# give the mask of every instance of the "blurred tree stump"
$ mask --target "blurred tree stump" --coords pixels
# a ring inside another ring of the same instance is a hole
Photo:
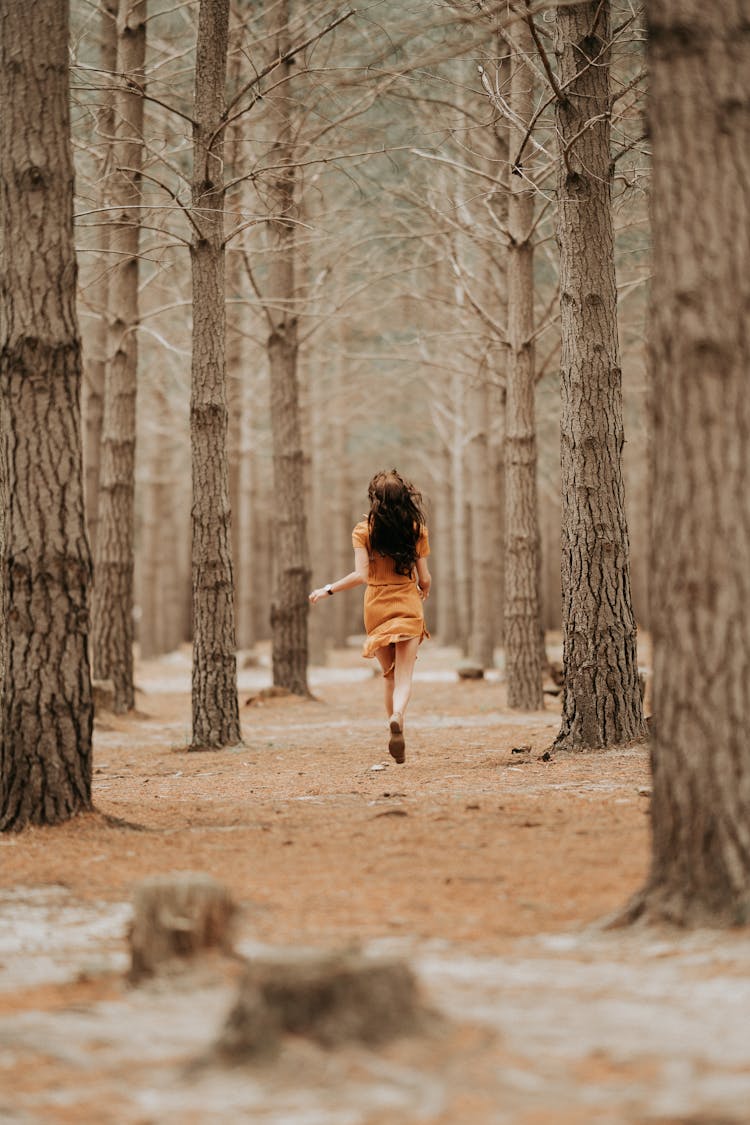
[[[129,935],[131,958],[130,980],[135,982],[153,974],[166,963],[189,959],[205,950],[216,949],[228,954],[232,953],[231,938],[231,922],[236,909],[226,889],[210,876],[198,873],[181,873],[144,880],[136,889],[134,899],[134,915]]]
[[[238,996],[217,1044],[218,1053],[233,1062],[273,1053],[279,1048],[283,1033],[305,1036],[326,1047],[333,1047],[353,1040],[373,1045],[420,1030],[428,1014],[419,1001],[416,979],[408,966],[400,961],[375,961],[355,953],[289,962],[261,962],[250,965],[241,983]]]
[[[484,678],[484,670],[482,666],[468,659],[461,662],[457,668],[457,675],[460,680],[479,680]]]
[[[103,711],[110,712],[114,712],[114,702],[115,694],[113,681],[111,679],[101,680],[95,680],[92,680],[92,695],[95,715]]]

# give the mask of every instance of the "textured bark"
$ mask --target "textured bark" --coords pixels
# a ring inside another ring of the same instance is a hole
[[[3,487],[6,502],[1,569],[3,607],[6,611],[3,661],[5,670],[0,717],[0,830],[18,830],[29,824],[54,824],[91,807],[91,740],[93,713],[88,655],[88,599],[91,576],[91,559],[85,531],[80,407],[81,369],[80,338],[75,308],[77,271],[73,238],[73,167],[70,140],[67,6],[55,0],[38,0],[32,6],[5,2],[0,9],[0,206],[3,247],[12,248],[0,261],[0,373]]]
[[[133,614],[135,457],[137,367],[138,363],[137,332],[139,317],[139,247],[143,116],[144,98],[125,89],[118,91],[115,100],[114,170],[109,183],[113,219],[110,229],[110,245],[116,258],[108,291],[109,358],[107,362],[101,447],[101,464],[93,613],[93,653],[96,678],[113,680],[115,692],[114,711],[122,713],[134,707],[133,654],[134,627]],[[144,82],[147,0],[119,0],[117,70],[140,83]]]
[[[91,354],[84,358],[83,411],[84,426],[83,444],[87,530],[92,552],[95,556],[98,525],[99,484],[106,369],[109,341],[108,317],[109,267],[109,232],[107,224],[103,222],[98,236],[98,251],[104,255],[96,293],[99,312]],[[109,203],[109,190],[108,183],[112,165],[112,141],[115,131],[114,90],[104,90],[101,95],[102,99],[98,122],[99,143],[104,147],[100,165],[99,208],[106,208]],[[114,74],[117,64],[117,18],[118,0],[103,0],[100,15],[100,68],[107,74]]]
[[[293,63],[285,60],[273,71],[274,83],[282,92],[274,106],[275,137],[269,161],[277,170],[269,174],[267,186],[270,207],[266,307],[271,327],[267,344],[271,383],[271,421],[273,448],[275,578],[271,612],[273,684],[307,696],[308,627],[310,571],[305,508],[304,469],[297,368],[298,350],[297,317],[295,311],[295,223],[286,220],[295,218],[294,127],[288,82]],[[281,0],[270,13],[278,58],[289,50],[290,0]]]
[[[539,598],[540,550],[537,492],[537,457],[535,407],[534,300],[534,248],[532,231],[535,212],[534,190],[518,173],[510,176],[508,211],[509,243],[507,265],[508,305],[508,359],[506,375],[505,490],[505,631],[504,640],[508,706],[525,710],[543,709],[541,631]],[[514,114],[521,123],[529,122],[534,110],[533,78],[522,56],[533,55],[534,48],[530,30],[523,20],[511,22],[507,33],[513,45],[511,60],[510,98]],[[511,128],[511,147],[515,153],[526,131],[513,124]]]
[[[631,606],[628,541],[621,462],[623,439],[621,375],[619,354],[611,204],[609,44],[609,0],[592,0],[557,9],[555,42],[559,80],[566,96],[555,108],[561,150],[558,174],[558,239],[560,251],[561,349],[562,583],[565,682],[562,725],[555,745],[564,748],[601,747],[637,740],[645,735],[638,677],[635,622]]]
[[[654,647],[655,736],[652,745],[653,791],[652,803],[653,853],[650,879],[631,913],[693,925],[747,924],[750,920],[750,521],[750,399],[748,395],[750,278],[750,2],[722,0],[707,7],[695,0],[652,0],[646,5],[649,23],[650,129],[653,146],[652,220],[654,263],[649,346],[653,432],[652,615]]]
[[[194,118],[193,220],[197,227],[191,245],[193,297],[192,376],[190,414],[192,462],[192,583],[193,599],[192,748],[216,748],[237,743],[241,740],[237,688],[234,600],[227,457],[227,408],[225,354],[226,321],[225,286],[223,132],[220,127],[225,103],[229,0],[201,0],[198,26]]]

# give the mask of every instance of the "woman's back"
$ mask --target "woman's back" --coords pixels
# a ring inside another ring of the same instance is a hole
[[[415,581],[414,574],[404,575],[397,572],[394,558],[371,549],[368,519],[363,519],[355,527],[352,534],[352,540],[354,547],[362,547],[367,550],[369,557],[368,585],[381,585],[408,584]],[[417,544],[417,557],[426,557],[429,553],[429,545],[428,532],[426,526],[422,525]]]

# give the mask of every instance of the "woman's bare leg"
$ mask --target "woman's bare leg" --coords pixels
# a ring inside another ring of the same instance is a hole
[[[404,716],[411,696],[413,671],[421,638],[413,637],[395,644],[395,680],[393,694],[393,712]]]
[[[383,670],[384,678],[384,690],[386,714],[389,716],[393,713],[395,650],[395,646],[392,643],[377,650],[375,654]]]

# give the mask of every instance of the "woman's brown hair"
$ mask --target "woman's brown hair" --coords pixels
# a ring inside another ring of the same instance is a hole
[[[421,494],[394,469],[389,472],[379,472],[374,475],[368,487],[370,510],[368,517],[368,526],[371,549],[394,560],[396,573],[410,576],[417,560],[417,545],[425,521]]]

